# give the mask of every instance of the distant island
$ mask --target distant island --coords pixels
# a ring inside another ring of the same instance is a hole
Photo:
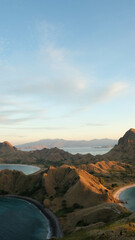
[[[37,141],[24,144],[18,145],[16,147],[21,150],[30,149],[39,149],[48,148],[52,148],[56,147],[61,149],[64,148],[75,148],[92,147],[98,148],[103,147],[113,147],[118,141],[114,139],[109,139],[105,138],[103,139],[95,139],[87,141],[85,140],[73,140],[55,139],[44,139]]]

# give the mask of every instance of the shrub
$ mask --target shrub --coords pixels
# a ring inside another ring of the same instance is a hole
[[[99,182],[103,185],[104,184],[104,180],[103,177],[99,177]]]

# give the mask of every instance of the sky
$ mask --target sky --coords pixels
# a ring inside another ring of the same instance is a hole
[[[14,144],[18,144],[47,138],[51,139],[58,138],[80,140],[86,140],[106,138],[119,139],[129,128],[135,128],[135,40],[135,0],[67,0],[0,0],[0,133],[0,142],[7,140]]]

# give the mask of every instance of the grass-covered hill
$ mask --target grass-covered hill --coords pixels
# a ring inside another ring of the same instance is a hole
[[[17,150],[17,148],[13,147],[10,143],[6,142],[0,144],[0,163],[18,163],[38,165],[42,167],[42,171],[36,174],[29,175],[27,176],[21,172],[5,170],[0,171],[0,195],[7,194],[19,195],[33,198],[43,203],[45,207],[49,207],[58,217],[62,225],[65,234],[69,235],[63,239],[89,240],[90,239],[96,240],[115,239],[135,239],[135,232],[134,228],[135,216],[118,204],[118,200],[114,199],[112,195],[113,191],[117,188],[135,181],[135,129],[130,129],[119,141],[117,145],[108,153],[101,156],[93,156],[90,154],[83,155],[79,154],[73,155],[57,148],[49,149],[45,149],[27,152]]]

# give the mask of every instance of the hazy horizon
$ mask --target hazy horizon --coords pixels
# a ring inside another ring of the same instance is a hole
[[[14,144],[18,144],[25,143],[47,138],[52,139],[58,138],[61,139],[77,140],[82,139],[86,140],[107,138],[112,139],[119,139],[129,129],[134,126],[134,119],[135,115],[133,109],[135,102],[135,83],[134,79],[135,73],[134,49],[135,35],[134,27],[135,23],[135,1],[131,0],[130,3],[126,0],[113,1],[101,0],[84,0],[65,1],[45,0],[20,0],[1,0],[0,17],[0,122],[1,135],[0,133],[0,143],[6,140]]]
[[[29,143],[39,142],[45,140],[57,140],[72,141],[79,141],[77,142],[81,141],[85,141],[98,140],[104,140],[105,139],[110,140],[114,140],[115,141],[116,140],[117,142],[118,139],[102,138],[98,139],[99,138],[87,139],[89,140],[81,139],[78,140],[74,139],[69,139],[55,138],[45,138],[43,139],[35,139],[35,141],[28,142],[24,142],[23,144],[23,142],[19,144],[14,144],[17,145],[21,145]]]

